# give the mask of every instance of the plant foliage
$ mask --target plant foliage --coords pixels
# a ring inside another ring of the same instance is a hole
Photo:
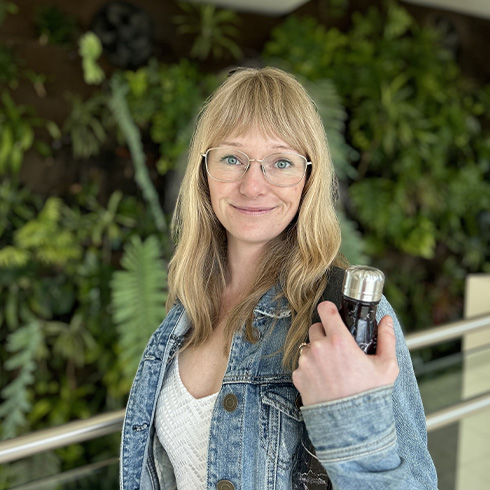
[[[220,59],[230,56],[235,59],[242,57],[242,51],[239,45],[236,41],[239,37],[240,31],[237,26],[240,24],[240,18],[236,13],[227,9],[220,9],[213,5],[207,4],[179,3],[180,8],[185,13],[174,17],[174,21],[178,26],[178,33],[183,34],[190,34],[194,36],[194,42],[190,52],[190,56],[201,60],[205,60],[211,56],[216,59]]]
[[[55,44],[63,46],[70,46],[73,42],[78,29],[76,20],[64,12],[56,6],[52,5],[45,5],[37,8],[35,15],[34,22],[41,44]]]
[[[89,31],[80,38],[79,45],[79,53],[82,58],[82,66],[84,73],[85,83],[99,85],[105,78],[105,74],[101,67],[97,63],[97,61],[101,55],[103,50],[102,44],[96,34]]]
[[[111,282],[113,315],[119,334],[120,359],[124,378],[128,387],[132,381],[140,358],[149,338],[164,317],[166,296],[165,290],[166,284],[166,269],[158,239],[154,236],[150,236],[143,243],[138,237],[134,237],[127,245],[121,261],[124,270],[116,271]]]
[[[7,0],[0,0],[0,25],[1,25],[9,14],[15,14],[18,12],[18,8],[16,4]]]
[[[34,132],[36,128],[45,125],[52,135],[57,135],[57,127],[52,123],[48,123],[37,117],[32,109],[27,106],[17,105],[7,91],[2,91],[0,98],[0,175],[10,174],[15,176],[20,170],[24,155],[29,149],[34,148],[42,155],[46,156],[50,154],[51,150],[47,143],[39,139],[34,139]]]
[[[336,28],[327,29],[312,18],[290,17],[274,31],[265,51],[267,59],[281,58],[295,72],[312,80],[329,79],[333,81],[349,114],[346,129],[347,142],[359,153],[353,160],[355,174],[350,174],[347,208],[350,217],[358,221],[366,241],[368,254],[387,272],[390,298],[410,329],[412,325],[423,327],[460,316],[465,273],[485,270],[489,264],[488,231],[483,227],[490,208],[489,158],[490,144],[488,129],[488,89],[479,89],[463,79],[452,55],[443,48],[435,31],[417,24],[404,9],[394,2],[387,2],[383,8],[371,7],[364,13],[354,13],[350,30],[343,32]],[[410,264],[410,271],[417,269],[417,274],[407,274],[399,265],[403,256]],[[419,301],[414,289],[433,302]],[[447,282],[458,284],[456,290],[446,287]],[[413,285],[414,276],[421,282]],[[291,46],[290,38],[298,40]]]
[[[125,74],[129,87],[127,98],[131,114],[137,124],[143,132],[148,132],[152,142],[157,145],[159,154],[156,166],[159,173],[163,175],[177,166],[181,156],[186,152],[191,135],[191,129],[198,110],[206,96],[217,86],[218,81],[215,76],[201,73],[195,65],[184,59],[173,65],[160,64],[151,59],[147,66],[141,68],[134,72],[127,71]]]
[[[122,399],[126,394],[117,382],[120,370],[114,346],[118,341],[110,310],[110,282],[116,267],[115,254],[122,253],[122,244],[129,240],[135,229],[156,231],[141,204],[116,192],[110,197],[107,207],[101,206],[91,192],[78,195],[79,203],[73,202],[70,207],[59,198],[49,198],[44,203],[10,181],[0,184],[0,195],[7,208],[0,213],[0,301],[5,307],[1,312],[0,344],[8,347],[0,350],[0,360],[7,368],[0,375],[1,394],[0,413],[9,418],[1,422],[4,436],[21,433],[28,428],[57,424],[96,413],[107,404],[115,408],[122,405]],[[26,367],[19,370],[24,359]]]
[[[8,338],[6,349],[10,356],[3,366],[8,371],[16,373],[15,378],[1,390],[1,396],[5,401],[0,406],[0,416],[3,420],[1,438],[7,439],[15,436],[18,428],[26,426],[26,415],[31,410],[33,401],[32,388],[34,381],[34,375],[37,365],[37,352],[41,346],[42,340],[41,328],[39,322],[34,319],[29,323],[16,329]]]
[[[63,125],[63,132],[71,137],[72,152],[75,158],[86,159],[98,155],[103,145],[108,140],[108,130],[114,126],[114,122],[109,111],[107,111],[107,102],[106,97],[102,94],[96,94],[85,101],[78,95],[67,96],[69,102],[71,106],[70,112]]]
[[[145,156],[143,151],[140,133],[131,116],[125,95],[128,89],[128,87],[123,77],[115,76],[111,79],[112,96],[109,103],[115,117],[129,147],[131,152],[133,164],[135,171],[135,179],[148,203],[157,227],[162,232],[166,232],[166,221],[159,201],[159,197],[153,185],[146,166],[145,165]]]

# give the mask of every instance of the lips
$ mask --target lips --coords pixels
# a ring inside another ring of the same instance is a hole
[[[240,206],[232,205],[232,207],[240,213],[253,216],[265,214],[275,209],[275,207],[258,207],[244,206]]]

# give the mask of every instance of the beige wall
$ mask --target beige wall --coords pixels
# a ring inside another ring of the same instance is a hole
[[[488,469],[490,462],[490,411],[485,411],[462,420],[459,425],[459,438],[457,459],[458,463],[456,481],[456,490],[488,490],[490,486],[490,476]],[[490,392],[490,329],[465,336],[463,342],[463,352],[467,354],[463,363],[461,399],[464,400]],[[469,275],[466,282],[465,305],[465,314],[466,318],[490,313],[490,275],[478,274],[480,275]]]

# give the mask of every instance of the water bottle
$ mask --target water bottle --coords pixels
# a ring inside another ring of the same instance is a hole
[[[345,273],[342,291],[342,298],[340,314],[344,322],[359,346],[366,354],[375,354],[377,342],[377,327],[376,314],[377,306],[382,296],[384,281],[384,274],[378,269],[373,267],[356,265],[348,268]]]

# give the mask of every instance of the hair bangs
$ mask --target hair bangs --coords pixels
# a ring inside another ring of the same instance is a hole
[[[277,137],[283,140],[298,152],[306,153],[308,148],[304,135],[310,133],[306,129],[303,122],[306,118],[297,115],[299,111],[304,112],[304,107],[309,105],[309,100],[306,94],[297,92],[296,87],[289,86],[289,80],[279,80],[267,73],[259,73],[255,70],[245,70],[231,76],[210,101],[205,113],[207,130],[206,148],[220,145],[222,141],[231,135],[243,135],[251,129],[256,129],[271,137]]]

